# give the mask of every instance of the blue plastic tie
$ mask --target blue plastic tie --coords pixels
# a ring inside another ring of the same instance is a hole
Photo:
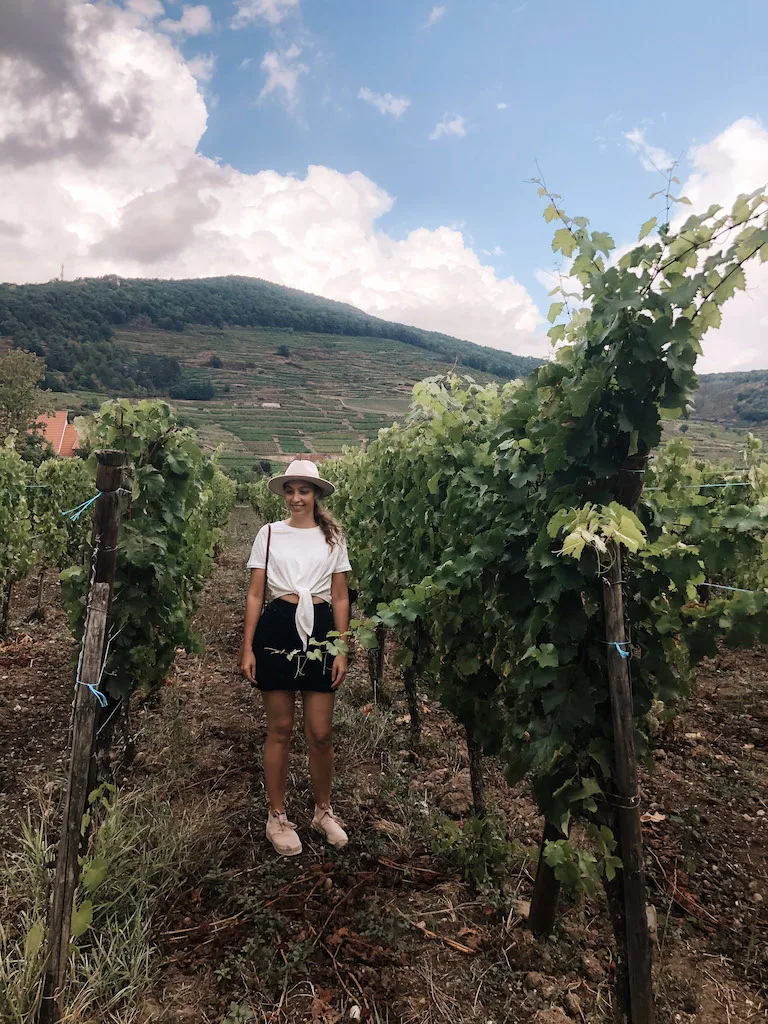
[[[68,517],[74,522],[96,501],[102,492],[98,492],[97,494],[83,502],[81,505],[66,511],[62,512],[63,516]]]
[[[736,486],[751,486],[751,482],[737,481],[732,482],[686,485],[683,489],[699,490],[706,488],[720,488]],[[646,492],[666,490],[666,488],[660,487],[649,487],[644,489]]]
[[[763,591],[756,591],[740,588],[722,585],[717,585],[709,583],[705,583],[704,585],[714,589],[719,589],[727,591],[745,593],[754,594],[759,593],[763,593]]]
[[[90,690],[97,699],[101,707],[103,708],[107,707],[108,703],[107,696],[94,685],[95,684],[85,682],[77,678],[77,685],[85,686]]]
[[[628,641],[621,642],[615,641],[610,642],[604,641],[605,645],[614,647],[621,658],[627,660],[630,656],[630,651],[626,651],[622,649],[625,646],[630,646]]]

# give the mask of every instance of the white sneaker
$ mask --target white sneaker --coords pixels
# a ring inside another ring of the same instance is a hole
[[[302,852],[302,845],[296,830],[296,825],[288,820],[285,812],[274,812],[270,810],[266,825],[266,836],[272,844],[277,853],[283,856],[296,856]]]
[[[329,844],[336,848],[343,848],[348,842],[348,836],[343,827],[344,823],[334,813],[331,807],[321,808],[316,805],[312,825],[313,830],[325,836]]]

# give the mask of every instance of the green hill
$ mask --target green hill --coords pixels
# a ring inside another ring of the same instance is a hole
[[[728,424],[751,425],[768,424],[768,370],[750,371],[702,375],[696,400],[695,419]]]
[[[456,368],[483,381],[499,377],[507,379],[528,373],[539,361],[372,317],[350,306],[258,280],[235,277],[190,281],[128,280],[111,277],[40,285],[0,285],[0,341],[36,351],[47,360],[46,386],[60,393],[60,404],[76,412],[95,407],[106,394],[169,396],[185,421],[197,429],[204,444],[221,451],[223,464],[247,470],[263,459],[285,460],[297,454],[323,455],[340,452],[343,446],[362,444],[406,412],[414,382]]]
[[[424,377],[450,371],[454,364],[437,360],[432,353],[396,340],[250,328],[217,329],[196,326],[179,333],[164,331],[117,332],[115,341],[136,355],[149,351],[179,360],[185,385],[172,389],[173,394],[188,393],[189,384],[207,385],[213,389],[212,400],[174,398],[172,402],[187,422],[197,428],[203,443],[213,448],[223,446],[222,463],[231,467],[248,467],[261,458],[283,461],[298,454],[328,454],[340,452],[345,445],[360,445],[406,412],[413,384]],[[472,373],[480,381],[494,379],[482,372]]]
[[[183,280],[126,279],[110,277],[34,285],[0,285],[0,336],[11,337],[15,344],[44,353],[52,371],[82,386],[97,382],[109,390],[124,390],[129,383],[144,389],[169,386],[174,367],[151,359],[158,353],[143,353],[141,359],[132,359],[113,345],[116,330],[151,328],[181,332],[191,325],[208,326],[224,330],[231,327],[254,327],[332,335],[396,340],[433,354],[436,359],[512,379],[528,372],[540,361],[370,316],[351,306],[257,279],[237,277]]]

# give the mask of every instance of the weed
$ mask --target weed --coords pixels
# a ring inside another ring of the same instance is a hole
[[[395,730],[395,717],[393,713],[380,705],[374,705],[365,711],[340,699],[335,710],[335,729],[348,755],[355,759],[365,759],[382,752],[390,750],[393,746]]]
[[[477,887],[503,883],[519,866],[520,856],[516,844],[507,838],[506,823],[501,815],[490,811],[482,818],[472,816],[458,823],[440,811],[432,811],[425,824],[425,838],[433,853],[446,857],[460,869],[466,881]]]
[[[128,792],[100,801],[104,812],[92,835],[74,905],[82,910],[89,906],[84,932],[72,941],[67,989],[62,1000],[66,1022],[103,1019],[137,1005],[141,993],[152,983],[156,953],[151,941],[152,924],[164,902],[185,878],[208,861],[219,838],[214,806],[207,802],[185,812],[177,812],[156,786],[140,793]],[[44,922],[48,888],[47,867],[54,859],[54,851],[47,838],[44,818],[34,822],[30,819],[23,827],[19,849],[0,864],[0,917],[7,923],[0,931],[0,1017],[5,1024],[33,1024],[39,1000],[44,951]]]

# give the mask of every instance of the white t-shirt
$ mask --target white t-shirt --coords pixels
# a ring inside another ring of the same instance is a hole
[[[296,593],[299,598],[296,614],[296,627],[305,651],[314,626],[313,595],[331,603],[331,580],[333,573],[351,571],[346,542],[342,537],[333,547],[329,546],[320,527],[296,528],[283,521],[272,523],[267,580],[273,595],[277,598]],[[248,568],[266,568],[268,526],[264,525],[256,536],[247,565]]]

